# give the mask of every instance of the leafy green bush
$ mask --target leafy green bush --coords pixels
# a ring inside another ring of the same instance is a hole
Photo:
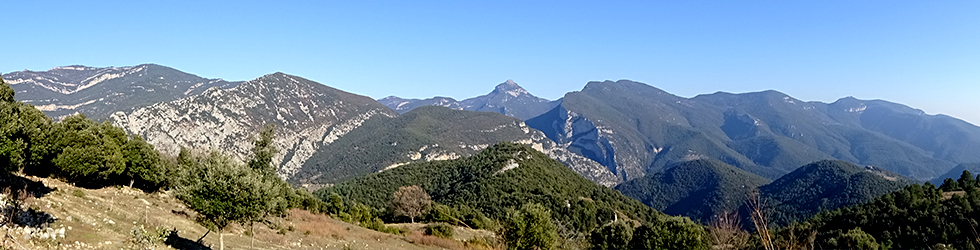
[[[863,231],[859,228],[854,228],[845,233],[838,231],[835,236],[827,240],[827,247],[838,249],[861,249],[876,250],[880,248],[874,237]]]
[[[435,223],[433,224],[429,224],[425,226],[425,234],[448,239],[454,237],[454,227],[448,224],[444,223]]]
[[[507,241],[508,249],[554,249],[557,243],[558,237],[557,228],[552,220],[551,212],[542,205],[534,203],[527,203],[518,210],[513,210],[509,212],[505,222],[505,240]]]
[[[628,249],[630,242],[633,237],[634,228],[632,224],[623,220],[619,220],[606,225],[593,232],[590,237],[590,241],[592,245],[593,249]]]

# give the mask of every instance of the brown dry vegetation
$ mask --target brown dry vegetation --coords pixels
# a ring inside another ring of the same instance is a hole
[[[40,198],[31,200],[25,205],[53,215],[57,219],[48,227],[67,229],[63,239],[42,241],[36,240],[16,239],[16,243],[9,239],[5,244],[7,248],[20,249],[19,244],[28,249],[205,249],[218,246],[218,233],[210,232],[202,240],[203,245],[195,242],[209,231],[193,221],[193,211],[187,209],[167,192],[148,194],[138,190],[125,187],[111,187],[93,190],[75,187],[55,179],[26,177],[32,180],[43,182],[47,187],[55,190]],[[274,218],[265,223],[254,223],[254,249],[486,249],[481,246],[445,239],[433,240],[431,236],[419,237],[413,234],[405,236],[382,233],[357,226],[319,214],[312,214],[308,211],[293,209],[286,218]],[[226,249],[249,249],[253,243],[247,228],[234,224],[224,232]],[[133,230],[140,226],[144,228],[148,235],[164,235],[172,229],[178,233],[164,242],[162,237],[152,244],[140,245],[133,243]]]

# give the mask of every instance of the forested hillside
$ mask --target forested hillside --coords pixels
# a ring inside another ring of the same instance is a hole
[[[491,145],[501,142],[517,142],[530,145],[542,151],[588,179],[604,185],[612,185],[618,182],[612,173],[597,163],[569,152],[557,146],[538,131],[527,127],[523,121],[494,112],[478,112],[458,110],[434,106],[418,108],[396,117],[380,117],[366,121],[359,127],[313,154],[306,165],[291,181],[295,183],[315,183],[320,184],[337,183],[366,174],[396,168],[409,163],[453,159],[471,155]]]
[[[915,184],[877,198],[868,203],[821,213],[809,220],[795,224],[779,231],[777,238],[799,243],[802,247],[809,245],[811,249],[850,248],[883,249],[980,249],[980,237],[977,220],[980,216],[980,194],[978,190],[980,181],[968,172],[964,172],[958,180],[950,180],[939,188],[929,183],[923,185]]]
[[[679,215],[686,216],[703,223],[708,223],[727,213],[736,213],[739,208],[759,186],[765,185],[769,180],[716,160],[705,159],[680,163],[670,167],[663,172],[649,175],[618,185],[616,189],[625,195],[639,200],[645,204],[671,215]]]
[[[721,92],[684,98],[639,82],[621,80],[617,81],[589,82],[581,91],[569,92],[563,97],[560,104],[549,112],[527,120],[528,125],[544,132],[548,137],[572,151],[599,162],[625,180],[629,180],[657,172],[673,164],[700,158],[712,158],[764,177],[774,179],[792,171],[799,166],[818,160],[834,159],[875,166],[919,180],[931,179],[945,172],[957,164],[980,161],[980,127],[947,116],[933,115],[899,104],[876,100],[871,101],[843,98],[834,103],[806,102],[776,91],[734,94]]]
[[[637,226],[649,233],[640,237],[639,233],[624,241],[640,248],[701,248],[707,246],[707,239],[702,227],[685,218],[669,217],[615,191],[593,183],[530,147],[511,143],[500,143],[473,156],[454,160],[411,164],[358,178],[315,192],[321,199],[329,200],[331,193],[380,209],[388,208],[393,193],[401,187],[418,186],[425,190],[434,202],[454,207],[471,208],[492,219],[505,221],[514,213],[509,211],[531,204],[539,204],[549,211],[554,224],[568,232],[569,240],[574,240],[574,235],[586,235],[616,220],[634,220],[638,223],[629,227],[630,232]],[[592,245],[603,245],[606,239],[592,239]],[[651,243],[646,237],[660,238],[659,243]]]
[[[911,179],[897,174],[870,166],[862,167],[844,161],[824,160],[805,165],[790,173],[770,183],[759,188],[764,206],[772,212],[771,222],[781,225],[785,225],[791,222],[805,220],[822,211],[835,209],[869,202],[878,197],[897,190],[914,183]]]

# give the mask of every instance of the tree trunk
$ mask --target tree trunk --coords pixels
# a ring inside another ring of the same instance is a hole
[[[251,235],[250,246],[249,250],[254,249],[254,240],[256,236],[255,234],[254,227],[254,221],[250,222],[250,233]]]
[[[224,244],[223,237],[223,233],[219,231],[218,234],[219,232],[219,239],[220,245],[218,246],[220,246],[219,250],[224,250]]]
[[[133,177],[132,176],[129,184],[129,187],[132,188],[134,186],[135,178]]]
[[[209,228],[208,231],[197,240],[197,243],[201,243],[203,240],[211,231]]]
[[[414,217],[410,217],[411,223],[414,224],[415,222],[414,221]]]

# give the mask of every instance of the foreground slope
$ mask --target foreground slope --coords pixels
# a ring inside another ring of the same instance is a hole
[[[232,88],[241,82],[230,82],[219,79],[207,79],[171,68],[153,64],[143,64],[129,67],[98,67],[74,66],[56,67],[46,71],[21,71],[4,74],[3,78],[17,91],[18,100],[33,105],[50,116],[57,119],[75,113],[83,113],[96,120],[104,120],[115,112],[199,94],[211,87]]]
[[[96,189],[79,188],[54,179],[28,177],[35,187],[39,198],[28,198],[23,206],[35,208],[33,214],[41,218],[51,218],[50,222],[43,223],[43,228],[26,234],[23,229],[11,230],[15,242],[6,239],[3,245],[15,249],[128,249],[217,249],[219,241],[217,233],[209,231],[193,220],[194,212],[186,208],[168,192],[148,194],[136,189],[115,187]],[[312,214],[304,210],[291,210],[286,218],[271,218],[267,224],[256,224],[253,242],[246,229],[238,225],[231,226],[225,233],[224,243],[230,249],[304,249],[444,249],[439,246],[430,246],[414,243],[413,237],[380,233],[318,214]],[[41,238],[46,234],[55,238]]]
[[[419,107],[431,105],[463,110],[496,112],[509,116],[524,120],[537,116],[546,112],[557,105],[557,103],[532,95],[512,80],[508,80],[505,82],[497,85],[493,91],[487,94],[459,101],[451,98],[443,97],[437,97],[426,99],[406,99],[390,96],[377,101],[400,113],[404,113]]]
[[[795,221],[805,220],[824,210],[830,210],[869,202],[878,197],[900,189],[915,182],[911,179],[882,169],[870,166],[862,167],[847,162],[834,160],[825,160],[806,165],[770,183],[759,188],[761,195],[767,209],[773,211],[772,221],[778,224],[784,224]]]
[[[310,156],[320,148],[335,141],[373,117],[387,117],[396,116],[394,112],[370,98],[341,91],[300,77],[279,73],[274,73],[244,83],[232,89],[211,88],[201,94],[173,101],[155,104],[129,112],[115,112],[110,119],[113,124],[125,129],[129,133],[142,136],[160,151],[175,155],[181,146],[204,150],[221,150],[243,160],[251,146],[250,136],[267,124],[276,124],[274,145],[280,150],[273,162],[279,166],[279,175],[287,180],[297,172]]]
[[[574,228],[586,232],[615,219],[617,215],[644,222],[653,222],[665,220],[667,216],[639,202],[611,189],[595,184],[528,146],[510,143],[501,143],[488,148],[473,156],[454,160],[411,164],[379,173],[366,175],[316,192],[322,199],[333,192],[376,208],[386,208],[395,190],[403,186],[419,185],[432,197],[433,201],[452,206],[465,205],[481,211],[492,218],[504,218],[507,208],[516,208],[526,203],[539,203],[550,209],[555,220],[572,224]]]
[[[556,159],[587,178],[603,185],[611,186],[617,183],[614,175],[596,162],[569,152],[557,146],[538,131],[527,127],[522,120],[492,112],[477,112],[457,110],[435,106],[420,107],[396,117],[381,117],[364,122],[361,126],[314,153],[292,181],[296,183],[313,184],[339,183],[365,174],[393,169],[411,163],[439,160],[448,160],[471,155],[492,145],[501,142],[515,142],[528,145]]]
[[[705,159],[680,163],[667,169],[663,172],[652,174],[620,184],[615,188],[625,195],[639,200],[643,203],[667,214],[685,216],[706,223],[712,221],[718,216],[736,212],[756,188],[770,182],[766,179],[750,173],[719,161]]]

